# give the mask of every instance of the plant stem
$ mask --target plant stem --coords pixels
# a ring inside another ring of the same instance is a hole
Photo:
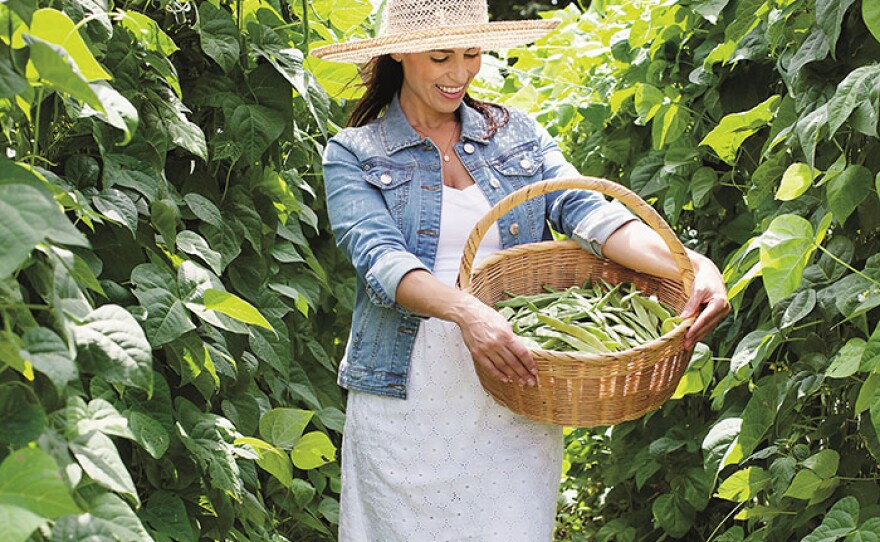
[[[748,501],[743,501],[733,508],[729,514],[723,518],[721,522],[717,525],[708,538],[706,542],[710,542],[714,538],[716,534],[733,515],[739,511]]]
[[[50,310],[53,308],[49,305],[41,304],[15,303],[9,304],[0,304],[0,310],[9,309],[23,309],[23,308],[35,310]]]
[[[41,85],[37,90],[36,101],[37,99],[36,110],[36,114],[34,123],[32,152],[30,158],[30,163],[32,169],[34,165],[35,158],[38,154],[38,149],[40,133],[40,129],[41,106],[43,98],[43,88]]]
[[[303,47],[303,51],[304,55],[308,55],[310,43],[309,17],[308,14],[308,0],[302,0],[302,5],[303,13],[302,18],[303,34],[304,38]]]

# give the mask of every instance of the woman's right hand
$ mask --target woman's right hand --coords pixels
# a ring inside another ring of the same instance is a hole
[[[504,382],[518,382],[523,385],[536,385],[537,366],[529,351],[513,332],[509,323],[501,314],[472,296],[468,296],[467,300],[455,321],[459,325],[464,341],[470,352],[474,361],[486,369],[495,378]]]

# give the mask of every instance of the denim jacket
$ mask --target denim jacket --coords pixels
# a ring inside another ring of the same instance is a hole
[[[328,212],[337,243],[355,266],[357,277],[352,328],[337,380],[343,388],[405,399],[408,368],[414,341],[422,318],[396,303],[396,289],[403,276],[414,269],[432,270],[439,236],[442,191],[440,151],[411,127],[396,96],[382,117],[362,127],[343,129],[327,143],[323,164]],[[460,108],[461,139],[453,149],[492,205],[516,189],[544,179],[579,175],[547,132],[524,114],[511,110],[509,122],[488,139],[485,120],[479,112],[463,103]],[[614,230],[635,217],[618,202],[608,202],[598,193],[575,190],[554,192],[522,203],[497,221],[503,248],[551,238],[547,222],[601,258],[601,246]]]

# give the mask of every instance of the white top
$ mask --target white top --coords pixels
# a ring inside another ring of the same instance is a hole
[[[440,232],[433,274],[438,279],[446,284],[454,286],[459,272],[462,255],[466,241],[477,221],[485,215],[492,206],[478,185],[474,184],[464,189],[460,190],[443,185]],[[491,253],[502,248],[500,234],[496,224],[495,223],[485,235],[473,263],[478,262]]]

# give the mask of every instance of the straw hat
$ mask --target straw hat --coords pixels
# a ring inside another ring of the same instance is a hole
[[[464,48],[498,49],[514,47],[531,42],[543,36],[557,26],[561,21],[556,19],[489,22],[487,0],[387,0],[384,16],[384,31],[376,38],[346,42],[322,47],[312,50],[310,55],[327,60],[341,62],[364,63],[376,56],[387,54],[421,52],[439,49]]]

